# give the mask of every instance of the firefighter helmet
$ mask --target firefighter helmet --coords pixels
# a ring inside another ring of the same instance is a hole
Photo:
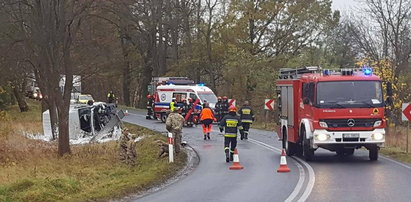
[[[227,96],[223,96],[223,100],[227,100],[229,98]]]
[[[237,108],[233,105],[232,104],[229,108],[229,112],[236,112],[237,110]]]

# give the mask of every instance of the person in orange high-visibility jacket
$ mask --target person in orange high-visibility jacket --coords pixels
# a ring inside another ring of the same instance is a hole
[[[216,121],[216,119],[214,115],[214,113],[210,107],[209,109],[209,104],[207,103],[205,103],[203,108],[200,114],[200,119],[203,125],[202,126],[203,128],[204,140],[208,139],[206,138],[210,139],[210,134],[212,127],[213,120],[214,121]]]

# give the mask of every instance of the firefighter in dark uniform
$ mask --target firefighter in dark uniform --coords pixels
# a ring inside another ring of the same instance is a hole
[[[115,93],[114,95],[113,91],[110,91],[107,96],[107,102],[110,103],[114,103],[115,99]]]
[[[226,114],[227,116],[229,109],[230,106],[229,105],[227,96],[223,96],[221,111],[222,115],[222,119]]]
[[[147,95],[147,112],[146,119],[154,119],[153,112],[154,99],[153,99],[154,97],[150,95]]]
[[[222,98],[220,97],[218,97],[218,101],[215,106],[215,110],[217,122],[219,122],[222,118]]]
[[[187,104],[187,100],[184,98],[183,97],[181,104],[181,114],[184,118],[186,116],[189,110],[189,105]]]
[[[237,143],[237,133],[239,129],[241,135],[243,135],[243,129],[241,121],[239,116],[237,116],[236,112],[237,110],[235,106],[230,106],[228,115],[225,116],[220,122],[220,132],[224,131],[225,132],[224,137],[224,148],[226,156],[226,162],[232,161],[233,159],[234,150],[235,150]]]
[[[242,140],[244,139],[248,139],[249,129],[254,120],[254,116],[252,108],[250,106],[248,101],[245,101],[243,105],[239,110],[238,113],[240,116],[240,117],[244,131],[244,135],[241,135],[240,139]]]

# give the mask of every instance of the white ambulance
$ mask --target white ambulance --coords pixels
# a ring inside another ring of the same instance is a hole
[[[170,84],[162,85],[157,86],[155,93],[155,105],[154,110],[156,117],[165,122],[167,115],[167,111],[169,111],[169,107],[171,102],[174,97],[178,103],[177,106],[181,108],[184,99],[188,104],[188,99],[192,97],[193,101],[199,99],[201,107],[204,102],[209,102],[210,108],[214,109],[217,102],[217,97],[211,89],[207,87],[202,84],[180,85]]]

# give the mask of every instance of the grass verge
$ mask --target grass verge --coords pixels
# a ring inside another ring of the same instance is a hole
[[[139,193],[163,182],[176,174],[185,165],[187,157],[185,152],[178,156],[174,164],[169,164],[167,158],[158,158],[158,147],[154,140],[160,139],[166,141],[166,137],[147,129],[130,124],[126,124],[131,133],[146,137],[137,144],[137,159],[135,167],[130,168],[118,159],[118,144],[114,142],[76,146],[72,146],[72,154],[61,157],[57,157],[57,144],[28,139],[21,135],[24,130],[33,133],[41,132],[41,120],[39,103],[30,102],[31,110],[23,114],[14,106],[7,110],[7,115],[3,115],[0,127],[0,201],[75,201],[104,200],[122,197],[131,193]]]
[[[381,154],[382,154],[393,159],[397,160],[402,162],[409,163],[411,164],[411,153],[407,153],[403,150],[399,148],[395,147],[385,147],[380,150]]]
[[[276,123],[273,122],[267,123],[256,121],[257,122],[252,122],[254,123],[250,126],[253,128],[257,129],[266,130],[275,131],[277,126],[276,127]]]

